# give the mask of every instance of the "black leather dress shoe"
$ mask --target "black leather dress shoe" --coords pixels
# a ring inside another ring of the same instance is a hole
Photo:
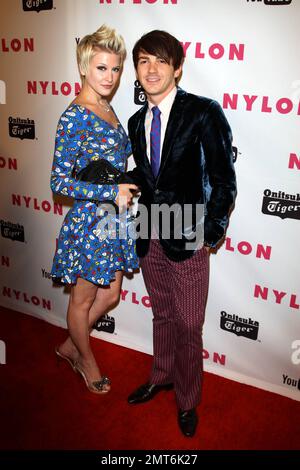
[[[178,423],[181,430],[183,434],[187,437],[193,437],[195,433],[197,426],[198,422],[198,418],[195,407],[189,410],[179,410],[178,415]]]
[[[152,399],[155,395],[161,391],[166,390],[170,390],[173,388],[173,384],[158,385],[154,384],[146,383],[141,386],[128,396],[128,400],[127,400],[129,404],[137,404],[146,402]]]

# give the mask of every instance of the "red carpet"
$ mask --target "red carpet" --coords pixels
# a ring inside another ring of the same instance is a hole
[[[0,365],[0,403],[1,431],[0,448],[4,450],[51,449],[95,449],[99,450],[150,449],[180,450],[193,449],[227,450],[248,449],[283,450],[300,449],[300,403],[287,398],[228,380],[206,373],[202,406],[199,407],[200,424],[198,434],[193,439],[184,438],[177,427],[175,401],[173,392],[162,392],[151,402],[137,406],[127,405],[126,397],[135,387],[146,380],[151,362],[150,356],[92,338],[93,349],[103,372],[112,379],[112,390],[108,395],[100,396],[90,393],[79,376],[73,372],[67,363],[57,363],[53,347],[65,338],[66,331],[29,316],[0,307],[0,339],[6,343],[6,365]]]

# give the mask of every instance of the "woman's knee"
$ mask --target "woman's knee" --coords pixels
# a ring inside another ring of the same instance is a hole
[[[73,307],[79,309],[89,310],[91,307],[95,299],[95,295],[89,294],[90,295],[81,296],[83,295],[78,295],[75,293],[72,294],[74,295],[71,294],[70,300]]]
[[[108,295],[101,299],[95,301],[98,303],[98,307],[105,310],[106,311],[110,310],[114,308],[118,305],[120,298],[120,294],[119,292],[115,292]]]

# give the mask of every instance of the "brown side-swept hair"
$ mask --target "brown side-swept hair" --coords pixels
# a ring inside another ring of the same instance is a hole
[[[155,56],[160,57],[165,60],[168,64],[172,64],[175,71],[182,65],[184,58],[184,52],[182,46],[178,40],[168,32],[160,30],[154,30],[148,33],[147,33],[140,38],[136,43],[134,47],[132,52],[134,65],[137,70],[139,53],[144,52]]]

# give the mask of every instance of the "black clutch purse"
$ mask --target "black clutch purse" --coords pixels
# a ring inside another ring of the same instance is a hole
[[[110,185],[115,184],[134,184],[133,179],[125,173],[121,171],[116,168],[108,161],[104,159],[98,159],[100,160],[91,161],[87,166],[82,169],[76,174],[74,175],[76,179],[81,181],[85,181],[96,184],[106,184]]]

